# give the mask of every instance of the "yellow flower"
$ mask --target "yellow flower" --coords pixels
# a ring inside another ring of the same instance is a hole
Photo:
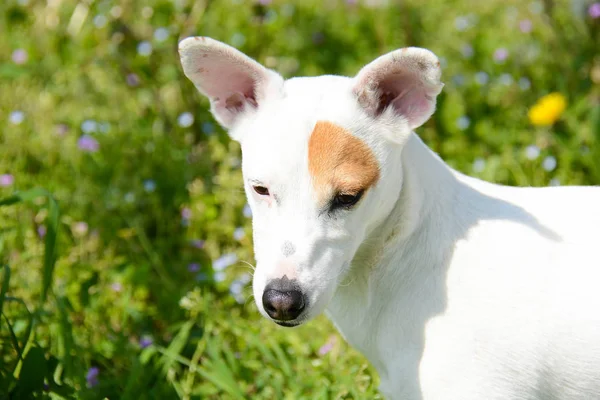
[[[549,126],[554,124],[560,117],[566,107],[566,99],[562,94],[554,92],[539,99],[537,103],[531,107],[528,113],[529,120],[533,125],[542,126]]]

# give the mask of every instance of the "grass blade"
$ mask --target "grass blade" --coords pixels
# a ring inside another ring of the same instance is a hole
[[[8,292],[10,277],[10,269],[8,265],[3,266],[4,272],[2,283],[2,285],[0,288],[0,315],[2,315],[4,301],[6,296],[7,291]]]

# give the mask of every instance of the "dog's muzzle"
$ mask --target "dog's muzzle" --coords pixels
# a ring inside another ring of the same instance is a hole
[[[263,307],[267,314],[279,325],[287,327],[299,326],[299,322],[294,322],[301,314],[306,307],[306,299],[299,286],[295,280],[290,280],[285,276],[282,278],[271,280],[265,287],[262,298]]]

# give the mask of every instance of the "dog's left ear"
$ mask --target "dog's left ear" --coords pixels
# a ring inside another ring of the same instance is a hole
[[[266,68],[240,51],[226,44],[207,37],[189,37],[179,42],[179,52],[184,73],[195,85],[200,92],[210,99],[211,111],[218,122],[227,129],[233,128],[242,116],[254,112],[271,93],[278,93],[283,85],[283,79],[275,72]]]
[[[389,110],[403,117],[411,130],[418,127],[428,120],[435,110],[436,97],[441,91],[444,84],[440,82],[441,72],[440,63],[437,57],[429,50],[409,47],[393,51],[378,58],[361,69],[355,78],[354,91],[360,105],[371,115],[375,117]]]

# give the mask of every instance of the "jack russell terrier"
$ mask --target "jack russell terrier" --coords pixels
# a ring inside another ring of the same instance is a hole
[[[244,186],[252,212],[256,269],[252,284],[258,310],[267,318],[284,327],[298,326],[325,311],[347,341],[366,356],[381,376],[380,391],[389,399],[461,400],[523,399],[553,400],[600,399],[600,187],[515,188],[492,184],[458,173],[441,160],[412,132],[430,118],[442,88],[440,62],[432,52],[419,48],[403,48],[381,56],[362,68],[354,78],[335,76],[304,77],[287,80],[232,47],[204,36],[181,40],[179,50],[184,73],[209,100],[214,117],[241,146]]]

